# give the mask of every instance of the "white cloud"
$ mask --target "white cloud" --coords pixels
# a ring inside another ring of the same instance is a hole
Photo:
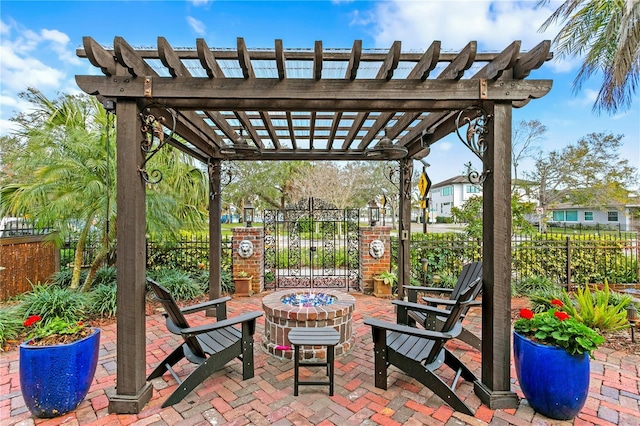
[[[569,106],[576,107],[583,107],[592,106],[595,102],[598,96],[598,92],[599,91],[587,88],[583,88],[579,93],[579,97],[575,97],[568,100],[567,103]]]
[[[445,140],[441,140],[436,144],[433,145],[432,148],[438,151],[446,151],[444,152],[451,150],[453,147],[453,143]]]
[[[390,45],[394,40],[402,40],[404,48],[417,49],[426,47],[434,40],[441,40],[443,49],[459,50],[471,40],[477,40],[482,50],[501,50],[514,40],[522,40],[524,46],[533,47],[545,38],[551,38],[551,34],[539,34],[538,29],[551,12],[548,8],[535,9],[535,2],[522,2],[502,1],[496,2],[468,1],[398,1],[379,3],[376,8],[377,26],[376,43],[382,46]]]
[[[58,30],[43,29],[38,32],[24,27],[12,19],[0,20],[0,32],[2,36],[2,42],[0,46],[0,76],[0,120],[2,124],[0,131],[3,135],[14,127],[8,120],[14,113],[27,111],[30,105],[19,98],[18,93],[32,87],[42,91],[45,95],[50,96],[62,91],[69,91],[72,87],[76,87],[75,82],[69,75],[74,73],[71,68],[82,63],[75,55],[74,49],[69,47],[70,39],[66,34]]]
[[[43,29],[41,33],[43,41],[48,41],[51,48],[58,56],[61,61],[75,65],[80,65],[82,62],[75,54],[74,50],[69,50],[67,47],[70,42],[70,38],[65,34],[57,30],[51,30]]]
[[[515,40],[521,40],[521,47],[523,51],[531,49],[544,40],[553,39],[558,30],[556,24],[542,33],[538,31],[543,22],[551,15],[559,3],[556,1],[541,7],[536,7],[537,1],[487,1],[483,0],[415,1],[395,0],[376,4],[371,19],[354,15],[353,23],[366,25],[372,22],[374,37],[378,46],[387,48],[396,40],[401,40],[403,50],[421,50],[426,48],[435,40],[441,40],[443,50],[459,51],[471,40],[478,41],[478,51],[501,51]],[[564,59],[547,63],[557,72],[568,72],[575,66],[576,61]]]
[[[0,55],[3,59],[0,65],[0,74],[2,74],[2,85],[3,89],[9,89],[17,92],[25,89],[29,86],[37,87],[42,89],[58,87],[66,76],[64,73],[41,62],[37,59],[24,54],[16,50],[10,45],[0,45]]]
[[[202,6],[206,6],[214,0],[190,0],[190,3],[197,7]]]
[[[206,33],[206,28],[205,24],[201,21],[190,16],[186,17],[187,22],[196,34],[204,36]]]

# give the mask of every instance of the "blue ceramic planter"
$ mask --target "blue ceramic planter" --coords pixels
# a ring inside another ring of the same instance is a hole
[[[75,409],[86,396],[93,380],[98,360],[99,350],[100,330],[94,327],[93,333],[85,338],[69,344],[65,344],[49,346],[30,346],[27,341],[20,345],[19,351],[20,359],[19,367],[21,390],[25,401],[28,408],[35,417],[48,418],[59,416]]]
[[[589,388],[590,370],[589,357],[587,353],[575,356],[569,354],[562,348],[538,344],[517,333],[514,333],[514,360],[517,377],[522,391],[530,405],[534,410],[550,418],[562,420],[572,419],[579,413],[586,401]]]

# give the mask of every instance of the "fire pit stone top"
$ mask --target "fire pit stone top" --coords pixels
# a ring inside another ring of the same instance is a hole
[[[287,318],[294,317],[300,320],[303,314],[310,319],[324,320],[342,316],[347,316],[353,312],[355,305],[355,298],[345,292],[333,290],[318,290],[311,292],[305,289],[291,289],[276,292],[267,295],[263,298],[262,303],[266,315],[272,317]],[[301,303],[296,303],[296,301],[310,301],[312,298],[317,300],[313,302]],[[325,304],[317,302],[323,300],[330,302]]]

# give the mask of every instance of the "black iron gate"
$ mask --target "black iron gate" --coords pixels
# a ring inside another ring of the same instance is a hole
[[[264,217],[265,251],[264,255],[265,283],[266,288],[334,288],[359,289],[359,246],[358,241],[359,209],[339,209],[319,199],[310,198],[283,210],[265,210]]]

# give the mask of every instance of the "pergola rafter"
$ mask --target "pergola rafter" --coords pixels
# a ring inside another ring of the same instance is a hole
[[[511,111],[545,95],[551,89],[552,81],[525,79],[550,58],[550,41],[543,41],[528,52],[521,52],[519,40],[497,53],[477,52],[477,42],[471,41],[459,52],[442,52],[440,42],[435,40],[424,52],[402,52],[400,42],[394,42],[389,49],[362,49],[362,41],[356,40],[350,49],[325,49],[321,40],[310,49],[286,49],[280,39],[269,49],[248,49],[243,38],[238,38],[236,49],[210,48],[203,39],[197,39],[195,48],[173,48],[164,37],[158,37],[156,49],[131,47],[122,37],[115,37],[113,47],[103,47],[88,36],[76,55],[88,60],[104,74],[75,76],[80,89],[101,99],[108,109],[117,114],[118,192],[117,250],[118,292],[118,363],[116,391],[110,395],[109,410],[121,413],[138,413],[150,397],[151,387],[145,381],[145,184],[146,151],[141,148],[142,117],[149,111],[173,132],[168,142],[208,165],[210,184],[210,296],[214,298],[220,295],[221,213],[221,160],[398,160],[400,183],[398,270],[400,298],[403,284],[409,282],[411,187],[412,162],[429,154],[430,146],[471,120],[482,119],[482,150],[473,150],[483,161],[483,278],[482,381],[475,384],[475,392],[490,408],[511,408],[517,404],[517,397],[510,389],[510,353]]]

